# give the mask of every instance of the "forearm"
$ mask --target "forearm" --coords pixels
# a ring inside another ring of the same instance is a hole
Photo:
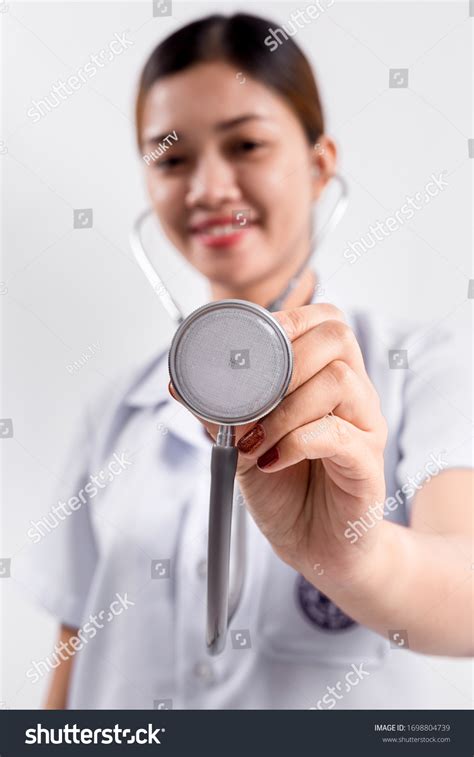
[[[65,660],[61,660],[60,664],[54,670],[45,702],[44,709],[67,709],[67,699],[71,674],[72,670],[73,658],[69,657]],[[77,634],[77,629],[69,628],[68,626],[62,625],[60,629],[59,642],[63,641],[67,644],[71,637]]]
[[[419,532],[384,520],[378,527],[377,546],[367,558],[367,563],[360,572],[364,579],[342,585],[328,583],[326,587],[320,586],[341,609],[357,621],[388,638],[389,630],[403,630],[407,632],[409,649],[423,653],[453,656],[469,656],[474,654],[473,625],[472,567],[473,559],[471,539],[456,535],[435,535]],[[314,573],[309,569],[304,573],[307,579],[314,582]]]

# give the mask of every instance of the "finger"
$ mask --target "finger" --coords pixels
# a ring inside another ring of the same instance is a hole
[[[356,338],[351,328],[342,321],[330,319],[322,322],[298,337],[292,344],[294,360],[292,377],[288,389],[288,393],[292,392],[322,370],[326,366],[335,361],[343,361],[356,373],[370,383],[367,375],[361,350]]]
[[[260,456],[290,432],[321,418],[332,412],[365,431],[370,431],[376,426],[379,416],[379,402],[375,391],[342,361],[334,361],[293,392],[285,397],[279,405],[239,440],[238,445],[240,451],[250,457]]]
[[[338,416],[330,415],[324,418],[294,430],[284,437],[273,447],[257,460],[257,466],[261,471],[270,473],[280,471],[305,460],[325,459],[325,465],[331,466],[331,477],[337,485],[354,495],[365,487],[365,481],[379,477],[378,453],[369,443],[369,435]]]
[[[344,315],[340,309],[329,303],[319,303],[304,306],[288,310],[277,311],[271,314],[279,321],[292,342],[311,329],[327,320],[336,320],[341,322],[345,322]]]

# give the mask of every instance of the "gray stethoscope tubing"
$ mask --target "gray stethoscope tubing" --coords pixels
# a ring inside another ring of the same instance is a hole
[[[219,428],[216,442],[213,446],[211,461],[211,485],[209,519],[208,554],[207,639],[208,654],[215,655],[223,651],[228,626],[239,604],[245,576],[246,525],[245,520],[246,509],[241,501],[235,506],[235,499],[241,500],[238,488],[234,484],[238,453],[235,443],[235,426],[221,424]],[[178,326],[185,320],[185,316],[156,271],[147,254],[141,236],[142,227],[147,218],[153,214],[153,208],[147,208],[137,218],[130,233],[130,244],[137,262],[170,317]],[[297,283],[304,269],[309,265],[317,247],[330,231],[334,230],[344,215],[348,201],[348,189],[346,181],[337,173],[330,177],[339,183],[340,191],[339,197],[328,219],[319,232],[313,233],[309,253],[304,262],[290,280],[284,291],[265,308],[271,312],[280,310],[284,301]]]

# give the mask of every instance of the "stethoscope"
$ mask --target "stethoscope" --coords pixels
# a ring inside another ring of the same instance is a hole
[[[245,577],[246,547],[246,510],[238,486],[234,487],[238,453],[235,444],[235,427],[259,420],[274,409],[285,395],[291,378],[293,365],[291,345],[285,332],[271,313],[280,310],[305,269],[311,262],[317,246],[339,223],[347,207],[348,189],[345,180],[337,174],[330,177],[339,184],[339,196],[326,222],[318,233],[313,232],[309,254],[278,297],[264,308],[247,301],[231,299],[208,303],[185,316],[149,259],[142,240],[144,222],[155,213],[151,207],[137,217],[130,235],[130,243],[137,262],[177,329],[171,344],[168,359],[170,377],[184,404],[196,415],[219,426],[217,438],[212,450],[207,569],[207,625],[206,642],[208,654],[215,655],[223,651],[229,625],[239,605]]]

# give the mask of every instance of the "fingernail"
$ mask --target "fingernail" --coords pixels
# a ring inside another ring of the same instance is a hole
[[[170,381],[168,384],[168,390],[170,395],[174,400],[175,398],[171,390],[172,385]]]
[[[267,468],[276,462],[277,462],[280,456],[279,452],[278,447],[274,446],[268,450],[262,456],[257,459],[257,465],[260,469]]]
[[[262,443],[265,437],[265,432],[263,427],[261,424],[257,424],[241,438],[237,444],[239,450],[244,453],[251,453]]]

